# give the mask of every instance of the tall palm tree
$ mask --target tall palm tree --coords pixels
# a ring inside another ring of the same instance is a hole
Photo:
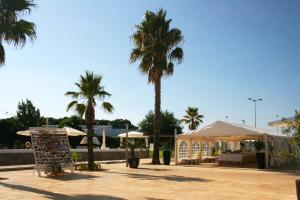
[[[198,114],[198,108],[194,107],[188,107],[188,109],[186,111],[187,114],[185,115],[181,121],[187,124],[188,124],[189,130],[194,130],[198,127],[200,123],[203,123],[203,120],[201,120],[205,117],[204,116],[200,114]]]
[[[106,98],[112,95],[105,91],[104,86],[101,85],[102,77],[103,76],[95,74],[92,72],[86,71],[84,75],[81,75],[79,81],[74,84],[78,87],[78,91],[69,91],[64,95],[72,97],[73,101],[71,101],[67,107],[67,111],[73,109],[78,113],[81,118],[85,117],[88,133],[88,145],[87,143],[88,149],[88,170],[94,170],[94,165],[93,144],[93,139],[94,133],[93,126],[95,118],[95,109],[97,101],[101,101],[101,105],[104,111],[111,113],[113,110],[113,106],[108,102],[103,101]]]
[[[156,13],[150,11],[146,11],[144,18],[141,24],[135,26],[136,32],[131,37],[135,47],[132,50],[130,56],[130,62],[133,63],[140,60],[139,69],[142,74],[148,74],[148,83],[154,84],[155,90],[155,108],[154,131],[154,153],[152,161],[153,164],[160,164],[159,157],[159,146],[160,124],[161,102],[161,78],[164,76],[172,76],[174,69],[174,62],[181,63],[183,59],[183,50],[179,47],[184,39],[180,30],[176,28],[170,28],[171,19],[166,19],[166,11],[161,9]]]
[[[32,0],[0,0],[0,66],[5,64],[5,52],[3,44],[5,40],[8,44],[12,43],[16,47],[20,46],[23,47],[28,39],[32,40],[36,38],[35,24],[26,20],[20,19],[20,15],[26,13],[30,13],[32,8],[36,7]]]

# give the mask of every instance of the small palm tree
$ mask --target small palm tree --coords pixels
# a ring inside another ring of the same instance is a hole
[[[181,121],[187,124],[188,124],[189,130],[194,130],[201,124],[199,123],[203,123],[203,120],[201,120],[205,117],[204,116],[200,114],[198,114],[198,108],[194,107],[188,107],[188,109],[186,111],[187,115],[185,115]]]
[[[30,13],[32,8],[36,7],[32,0],[1,0],[0,3],[0,66],[5,63],[5,52],[3,44],[5,40],[8,44],[12,43],[16,47],[21,46],[22,48],[25,44],[28,38],[32,40],[36,38],[35,24],[33,23],[19,18],[20,15],[26,13]]]
[[[94,133],[93,126],[95,118],[95,109],[97,100],[102,102],[102,107],[104,111],[111,113],[113,110],[113,106],[108,102],[103,101],[106,98],[112,95],[105,91],[103,86],[101,85],[102,77],[103,76],[95,74],[92,72],[86,71],[85,74],[80,76],[80,80],[75,84],[78,88],[78,92],[70,91],[64,95],[72,97],[73,101],[70,102],[66,110],[74,109],[78,113],[81,118],[85,117],[88,133],[88,169],[93,171],[94,167],[93,142],[93,137]]]
[[[152,164],[160,164],[159,155],[159,145],[160,125],[161,103],[161,80],[163,76],[172,76],[174,69],[174,62],[181,63],[183,59],[183,51],[180,47],[183,40],[183,37],[180,30],[176,28],[170,28],[171,19],[166,19],[166,11],[161,9],[156,14],[150,11],[146,11],[145,16],[141,24],[135,26],[136,32],[131,37],[135,46],[132,50],[130,56],[130,62],[133,63],[140,60],[139,69],[142,73],[148,75],[148,82],[154,84],[155,90],[155,108],[154,131],[154,152],[152,160]]]

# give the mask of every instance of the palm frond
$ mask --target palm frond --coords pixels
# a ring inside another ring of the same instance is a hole
[[[86,110],[86,105],[82,104],[77,104],[76,109],[75,109],[77,113],[80,117],[81,118],[83,118],[84,115]]]
[[[72,101],[68,104],[67,109],[68,112],[70,109],[75,109],[78,103],[78,101]]]
[[[0,66],[4,64],[5,62],[5,51],[3,46],[0,42]]]
[[[69,91],[65,93],[65,96],[70,96],[74,99],[77,99],[79,97],[79,93],[77,92],[71,91]]]
[[[182,48],[178,47],[174,49],[174,51],[173,49],[169,55],[169,59],[172,61],[175,61],[179,63],[180,64],[183,60],[183,52]]]
[[[114,109],[111,103],[107,102],[103,102],[102,105],[103,110],[109,113],[112,113]]]
[[[25,44],[28,37],[32,42],[36,37],[35,25],[34,23],[23,20],[20,20],[17,22],[5,33],[4,38],[8,43],[12,42],[14,45],[15,46],[19,46],[23,47]]]

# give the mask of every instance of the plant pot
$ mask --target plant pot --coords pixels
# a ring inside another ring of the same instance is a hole
[[[129,167],[132,168],[138,168],[139,164],[139,160],[141,159],[138,158],[129,158],[128,161]]]
[[[300,179],[296,180],[296,187],[297,199],[300,200]]]
[[[170,165],[171,155],[171,151],[167,150],[164,150],[163,153],[163,159],[164,165]]]
[[[256,165],[258,169],[265,169],[265,153],[261,152],[257,152],[259,153],[256,153]]]

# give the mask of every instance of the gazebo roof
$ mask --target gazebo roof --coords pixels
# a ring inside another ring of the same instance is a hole
[[[144,133],[136,131],[132,131],[128,132],[128,138],[147,138],[150,137],[144,134]],[[126,137],[126,133],[122,133],[117,136],[123,138],[124,138]]]
[[[295,121],[295,117],[290,117],[288,118],[282,118],[284,119],[269,122],[268,125],[271,126],[275,127],[284,128],[288,127],[288,125],[293,124]]]
[[[269,130],[258,128],[251,126],[233,123],[230,123],[221,121],[217,121],[200,129],[197,129],[193,131],[190,131],[177,137],[179,139],[191,139],[196,138],[211,139],[221,139],[236,140],[255,139],[259,139],[264,138],[262,137],[266,135],[273,136],[285,136],[281,134],[276,134]]]

